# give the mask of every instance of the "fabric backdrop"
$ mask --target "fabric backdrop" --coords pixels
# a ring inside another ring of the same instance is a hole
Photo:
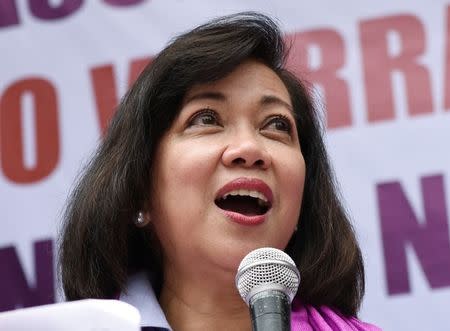
[[[450,249],[448,207],[450,200],[449,152],[450,130],[450,3],[442,0],[357,1],[353,0],[280,1],[238,0],[218,1],[145,0],[1,0],[0,8],[0,311],[60,301],[55,269],[57,234],[65,201],[77,175],[86,163],[100,139],[114,106],[146,63],[175,36],[213,17],[248,10],[257,10],[277,18],[292,45],[289,67],[315,85],[320,106],[326,115],[327,133],[326,140],[340,186],[362,247],[367,273],[367,290],[360,317],[387,330],[437,330],[450,323]]]

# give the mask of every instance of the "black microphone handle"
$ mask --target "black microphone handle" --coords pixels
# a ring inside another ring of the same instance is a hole
[[[290,311],[291,313],[290,301],[287,295],[281,291],[268,289],[255,294],[250,300],[249,306],[250,310],[253,331],[290,331]]]

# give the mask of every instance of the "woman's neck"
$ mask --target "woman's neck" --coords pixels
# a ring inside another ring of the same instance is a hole
[[[251,330],[251,323],[248,308],[240,296],[234,285],[234,275],[217,278],[210,275],[203,278],[199,275],[192,277],[185,275],[178,275],[175,278],[173,273],[168,273],[165,277],[160,296],[159,301],[169,323],[174,330],[179,331],[202,330],[213,330],[217,331],[224,330]]]

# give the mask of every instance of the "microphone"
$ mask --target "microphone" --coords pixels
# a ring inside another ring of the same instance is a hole
[[[300,275],[293,260],[287,254],[280,250],[273,248],[260,248],[252,251],[244,257],[239,266],[235,280],[236,286],[243,300],[247,303],[250,311],[253,331],[290,331],[290,316],[291,310],[290,305],[298,289],[300,281]]]

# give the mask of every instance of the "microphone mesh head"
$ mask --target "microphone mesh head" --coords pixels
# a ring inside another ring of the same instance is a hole
[[[244,301],[248,303],[251,296],[249,296],[253,290],[262,285],[268,289],[273,285],[278,289],[282,287],[284,292],[292,301],[297,291],[300,281],[300,275],[294,262],[289,255],[282,251],[274,248],[259,248],[246,255],[239,265],[236,277],[236,285],[239,292]]]

